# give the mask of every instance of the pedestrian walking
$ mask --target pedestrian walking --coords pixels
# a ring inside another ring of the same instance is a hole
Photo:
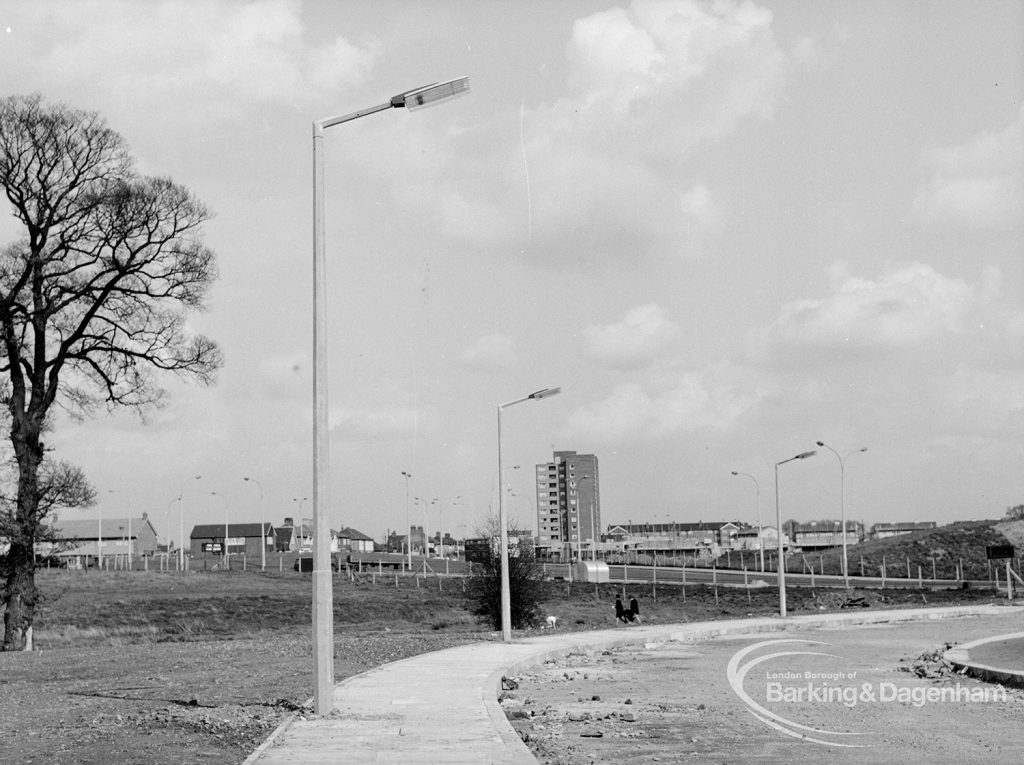
[[[638,602],[635,596],[631,598],[629,611],[630,615],[630,621],[634,621],[640,622],[640,611]]]

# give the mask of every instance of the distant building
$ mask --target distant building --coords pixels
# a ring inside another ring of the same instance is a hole
[[[261,544],[267,552],[273,552],[276,546],[276,536],[273,526],[269,523],[227,523],[227,554],[259,558],[261,554]],[[225,545],[225,524],[204,524],[193,527],[190,536],[190,555],[195,558],[224,555]]]
[[[773,526],[764,526],[759,530],[756,526],[738,530],[732,537],[732,549],[743,550],[777,549],[779,536],[777,529]],[[788,545],[788,539],[783,542]]]
[[[102,557],[127,556],[137,557],[151,555],[157,551],[157,535],[145,512],[140,517],[128,518],[109,518],[90,520],[56,520],[53,525],[53,540],[37,544],[37,554],[54,556],[73,565],[87,564]]]
[[[908,534],[918,531],[924,530],[928,530],[937,528],[937,523],[933,521],[925,522],[910,522],[876,523],[871,528],[870,534],[872,538],[881,539]]]
[[[374,543],[372,538],[363,533],[348,527],[346,527],[335,533],[339,552],[351,552],[355,553],[374,552]]]
[[[698,547],[712,546],[731,547],[733,538],[744,527],[737,523],[724,521],[710,522],[678,522],[625,524],[609,527],[606,537],[611,540],[642,539],[651,538],[676,540],[680,549],[690,549]]]
[[[601,517],[598,460],[594,454],[578,454],[574,451],[556,451],[551,462],[536,465],[537,520],[538,524],[537,551],[541,557],[558,557],[564,561],[585,556],[595,549],[601,538]]]
[[[790,524],[790,535],[794,547],[803,550],[816,550],[836,548],[843,546],[842,522],[837,521],[818,521],[806,523],[796,523]],[[859,522],[847,520],[845,533],[847,545],[857,544],[863,536],[863,526]]]

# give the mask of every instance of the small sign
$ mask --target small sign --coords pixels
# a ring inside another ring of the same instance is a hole
[[[1000,559],[1013,558],[1015,557],[1015,553],[1013,545],[998,545],[994,546],[986,546],[987,559],[991,560]]]

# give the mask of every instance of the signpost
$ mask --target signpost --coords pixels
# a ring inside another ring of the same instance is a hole
[[[1011,563],[1015,555],[1013,545],[997,545],[986,547],[987,560],[996,560],[1005,559],[1007,593],[1009,602],[1013,600],[1013,574]]]

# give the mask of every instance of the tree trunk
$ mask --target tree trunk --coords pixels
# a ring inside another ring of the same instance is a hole
[[[34,579],[35,564],[33,550],[20,542],[13,542],[8,552],[10,568],[5,586],[6,592],[6,609],[4,613],[4,637],[2,645],[2,651],[24,651],[28,631],[33,623],[38,592]]]
[[[38,528],[41,520],[39,510],[39,472],[43,451],[40,435],[41,428],[33,418],[21,416],[14,412],[14,426],[11,439],[19,467],[18,490],[15,524],[8,553],[4,599],[5,603],[3,643],[0,647],[1,651],[19,651],[25,649],[26,641],[33,624],[38,595],[35,579],[35,546]]]

